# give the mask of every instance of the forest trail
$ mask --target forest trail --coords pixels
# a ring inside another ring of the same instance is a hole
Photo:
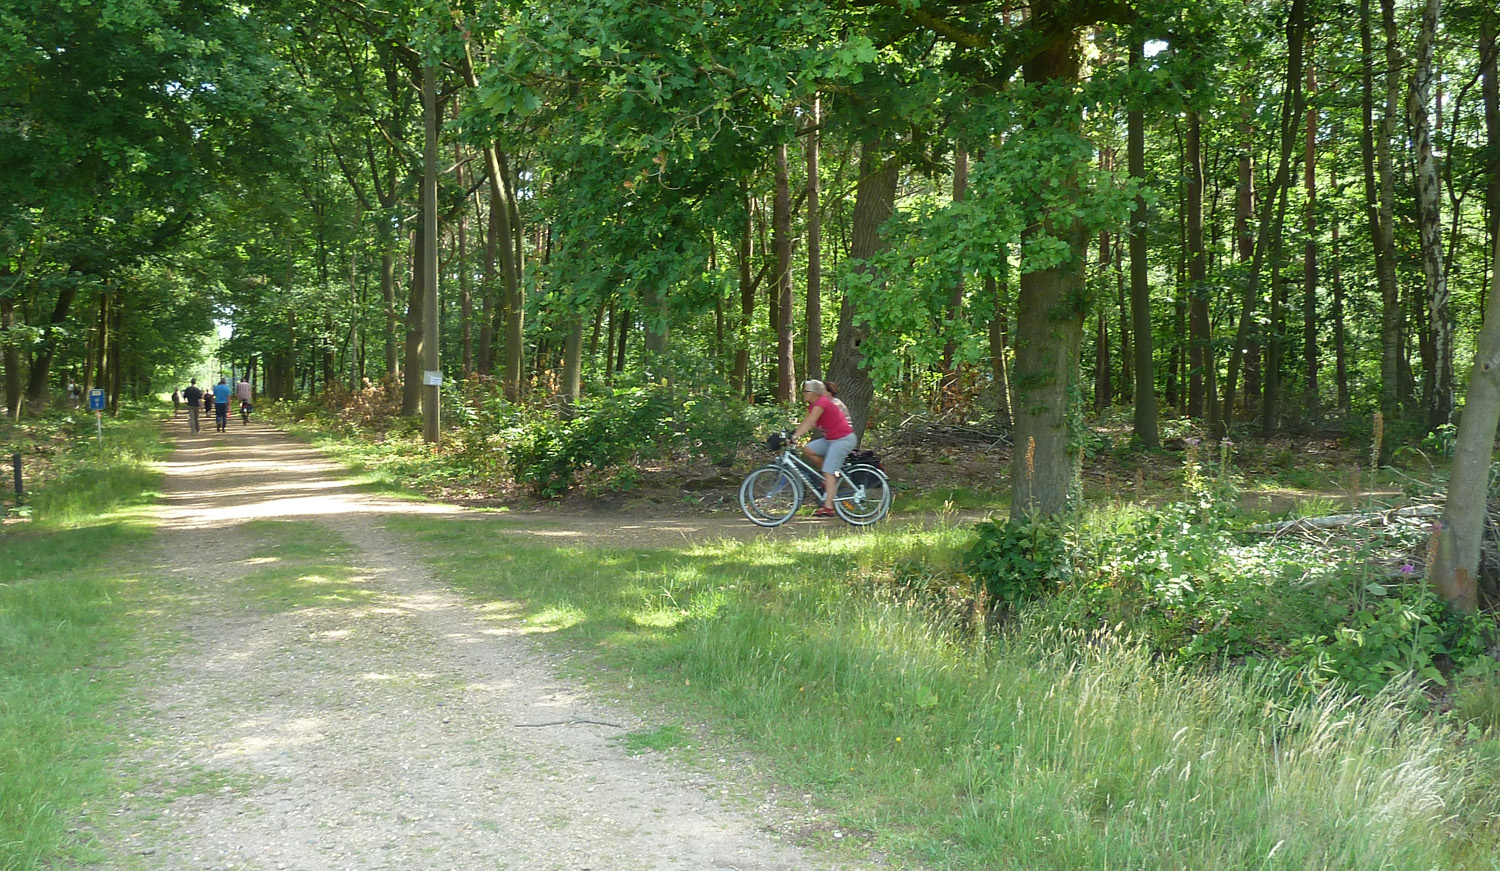
[[[122,773],[130,787],[101,829],[104,868],[162,871],[268,869],[323,871],[518,869],[735,869],[739,871],[841,867],[780,842],[764,820],[722,806],[708,795],[736,791],[744,808],[774,797],[745,796],[735,784],[712,782],[652,756],[630,756],[614,737],[652,726],[557,677],[554,658],[508,623],[471,605],[440,584],[385,525],[387,517],[417,513],[463,515],[463,509],[373,496],[351,486],[339,466],[266,425],[231,423],[229,433],[189,436],[181,419],[178,448],[166,464],[159,556],[186,622],[170,628],[184,639],[169,658],[137,664],[146,693],[139,719],[123,737]],[[316,538],[348,544],[337,560],[352,567],[362,598],[326,607],[267,608],[246,597],[243,586],[275,559],[247,558],[268,533],[255,519],[316,524]],[[597,530],[518,518],[517,527],[564,539],[602,533]],[[649,521],[651,534],[670,538],[704,533],[689,522]],[[639,542],[645,530],[630,531],[616,518],[613,528]]]

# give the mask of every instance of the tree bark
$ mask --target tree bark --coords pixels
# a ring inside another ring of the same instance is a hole
[[[1008,294],[1008,282],[998,281],[994,276],[985,276],[985,291],[987,296],[994,301],[994,308],[989,327],[989,347],[992,379],[996,396],[996,408],[999,419],[1007,426],[1013,425],[1008,366],[1005,350],[1009,314],[1006,298]]]
[[[566,419],[572,419],[581,395],[581,383],[583,335],[583,318],[581,312],[576,312],[570,317],[569,328],[564,349],[562,388],[562,416]]]
[[[1130,280],[1130,313],[1134,338],[1134,408],[1133,427],[1134,439],[1141,447],[1154,450],[1160,447],[1159,420],[1155,387],[1154,348],[1148,267],[1148,210],[1143,196],[1137,196],[1129,232]],[[1132,104],[1127,112],[1127,168],[1130,176],[1142,184],[1146,183],[1144,148],[1144,113],[1139,104]],[[1132,41],[1130,61],[1135,66],[1142,65],[1144,48],[1140,39]]]
[[[1471,613],[1478,608],[1478,577],[1483,530],[1488,507],[1488,488],[1497,427],[1500,423],[1500,293],[1490,293],[1472,367],[1463,413],[1458,430],[1448,494],[1434,552],[1436,558],[1429,568],[1428,579],[1438,593],[1456,609]],[[1500,236],[1492,236],[1491,282],[1500,281]],[[1492,139],[1492,146],[1500,146],[1500,141]],[[1492,157],[1492,165],[1500,162]]]
[[[1441,207],[1441,181],[1433,151],[1430,107],[1436,34],[1441,10],[1441,0],[1425,0],[1417,44],[1417,52],[1407,109],[1414,142],[1418,213],[1423,265],[1427,288],[1427,310],[1431,365],[1424,368],[1423,401],[1429,430],[1449,421],[1453,408],[1454,379],[1453,368],[1453,327],[1442,240]]]
[[[1367,189],[1373,183],[1376,188],[1371,219],[1374,243],[1376,274],[1382,303],[1381,320],[1382,373],[1381,408],[1386,421],[1395,421],[1400,415],[1402,391],[1401,384],[1402,341],[1401,336],[1401,303],[1396,274],[1396,256],[1394,238],[1394,177],[1392,148],[1398,105],[1400,72],[1402,65],[1396,30],[1393,0],[1381,0],[1383,34],[1385,39],[1385,64],[1386,84],[1383,116],[1378,131],[1373,130],[1373,81],[1367,81],[1366,142],[1366,151],[1374,154],[1374,176],[1367,166]],[[1368,0],[1364,0],[1364,28],[1362,35],[1367,61],[1365,73],[1373,79],[1373,49],[1370,44]]]
[[[808,135],[806,146],[807,183],[807,254],[808,258],[806,286],[806,336],[804,348],[804,368],[808,379],[823,380],[822,359],[823,354],[821,292],[822,259],[821,255],[820,144],[821,102],[815,94],[811,109],[812,129]]]
[[[852,217],[850,259],[862,273],[869,270],[868,261],[887,246],[879,232],[880,227],[894,213],[895,195],[899,173],[899,161],[881,141],[866,140],[861,147],[855,205]],[[828,376],[840,387],[840,398],[850,410],[851,423],[856,433],[862,437],[869,421],[874,386],[865,367],[861,346],[867,335],[866,326],[855,323],[855,307],[846,295],[840,306],[839,326]]]
[[[951,388],[956,378],[954,362],[956,350],[956,342],[954,335],[958,330],[957,324],[962,306],[964,291],[964,278],[961,266],[959,272],[955,276],[945,313],[945,332],[949,335],[944,346],[942,369],[944,388]],[[969,159],[967,151],[961,146],[955,146],[954,161],[954,172],[952,186],[952,198],[954,203],[962,203],[966,197],[968,182]]]
[[[1204,176],[1201,143],[1201,118],[1196,111],[1189,108],[1184,146],[1187,169],[1185,188],[1187,272],[1189,295],[1188,331],[1189,335],[1188,416],[1207,422],[1212,430],[1218,415],[1207,403],[1207,381],[1215,377],[1211,340],[1211,328],[1203,231],[1203,186]]]
[[[1272,245],[1279,245],[1287,205],[1291,158],[1295,146],[1297,121],[1303,113],[1302,67],[1306,14],[1306,0],[1292,0],[1288,15],[1287,38],[1289,49],[1286,88],[1279,123],[1280,145],[1277,169],[1271,188],[1262,206],[1257,236],[1239,317],[1233,355],[1229,360],[1220,431],[1227,433],[1233,421],[1235,394],[1240,363],[1250,346],[1251,323],[1260,291],[1261,274]],[[1279,262],[1279,255],[1271,260]]]
[[[412,234],[412,264],[407,309],[405,319],[405,354],[403,364],[402,402],[400,412],[401,416],[417,416],[421,411],[423,348],[423,320],[425,291],[422,266],[427,242],[423,231],[419,226]]]
[[[1018,520],[1034,514],[1053,515],[1069,510],[1078,475],[1077,464],[1081,449],[1072,433],[1076,423],[1080,349],[1083,333],[1087,236],[1078,217],[1047,217],[1023,231],[1023,252],[1045,239],[1059,240],[1068,253],[1063,261],[1044,269],[1026,269],[1024,262],[1017,308],[1015,435],[1013,456],[1011,517]],[[1057,99],[1070,101],[1080,74],[1081,47],[1071,28],[1069,35],[1035,55],[1023,68],[1026,81]],[[1068,107],[1064,123],[1077,135],[1082,123],[1082,110],[1075,104]],[[1079,167],[1055,183],[1077,192]]]
[[[0,359],[3,363],[5,372],[5,415],[12,420],[16,419],[22,399],[22,373],[21,366],[22,354],[19,346],[14,340],[14,331],[16,327],[15,300],[11,295],[0,296]],[[0,280],[7,280],[13,276],[9,265],[0,265]]]
[[[787,145],[784,141],[777,146],[775,153],[775,189],[773,209],[773,250],[776,262],[776,280],[773,292],[777,299],[776,348],[776,400],[782,404],[790,404],[796,395],[795,361],[793,340],[794,308],[792,280],[792,228]]]
[[[747,196],[745,202],[745,219],[738,243],[738,262],[741,315],[735,331],[735,357],[730,379],[732,391],[738,396],[747,397],[753,393],[749,384],[749,350],[750,332],[754,316],[755,302],[755,284],[752,279],[751,257],[752,251],[753,218],[749,201]]]
[[[1318,315],[1317,298],[1318,278],[1316,203],[1317,194],[1316,171],[1318,112],[1311,104],[1316,90],[1316,75],[1311,59],[1314,46],[1314,40],[1309,35],[1306,87],[1308,107],[1306,113],[1304,155],[1305,224],[1306,239],[1304,245],[1302,314],[1303,318],[1303,405],[1308,416],[1315,421],[1321,416],[1319,381],[1319,358],[1317,341]]]

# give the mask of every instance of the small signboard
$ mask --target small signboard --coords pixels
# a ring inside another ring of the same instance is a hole
[[[105,390],[101,388],[92,388],[89,392],[89,409],[98,412],[102,412],[106,407],[106,401]]]
[[[438,370],[424,370],[422,385],[432,387],[440,387],[443,382],[443,373]]]

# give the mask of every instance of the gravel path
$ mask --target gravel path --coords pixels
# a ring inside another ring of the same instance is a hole
[[[386,516],[461,512],[451,507],[386,499],[357,492],[325,457],[265,426],[233,424],[229,434],[188,436],[183,421],[179,447],[167,464],[160,544],[186,602],[181,651],[147,674],[146,722],[124,739],[127,779],[135,785],[101,828],[108,869],[305,869],[311,871],[522,869],[780,869],[872,867],[870,862],[839,866],[781,841],[766,822],[731,811],[708,796],[733,790],[747,808],[762,798],[731,782],[712,782],[653,756],[629,756],[612,736],[649,726],[558,679],[546,652],[445,589],[382,525]],[[364,599],[338,607],[254,608],[235,582],[263,567],[232,555],[257,533],[238,526],[256,518],[305,522],[353,549],[338,561],[356,566]],[[610,523],[602,521],[521,521],[538,536],[598,535]],[[702,522],[651,520],[626,537],[701,535]],[[217,550],[229,559],[177,558]]]

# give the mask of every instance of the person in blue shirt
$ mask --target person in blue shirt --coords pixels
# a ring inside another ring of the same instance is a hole
[[[228,384],[226,379],[222,378],[213,388],[214,403],[216,418],[216,432],[227,432],[227,420],[229,400],[231,393],[231,388]]]

